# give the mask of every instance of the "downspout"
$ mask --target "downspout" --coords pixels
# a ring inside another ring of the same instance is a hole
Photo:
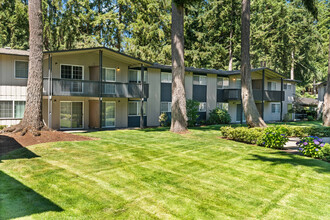
[[[101,131],[102,127],[102,92],[103,88],[102,81],[103,76],[102,78],[103,61],[103,51],[101,50],[99,50],[99,115],[100,113],[99,118],[99,124],[100,122],[99,128]]]

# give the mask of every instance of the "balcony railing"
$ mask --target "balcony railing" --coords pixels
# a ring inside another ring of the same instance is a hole
[[[241,90],[239,89],[218,89],[217,92],[217,101],[220,102],[226,102],[232,100],[241,100]],[[281,91],[265,90],[264,93],[264,101],[284,101],[284,90],[282,93]],[[262,90],[253,90],[253,94],[255,101],[262,101]]]
[[[71,96],[94,97],[99,97],[101,92],[102,97],[114,97],[137,98],[148,98],[149,94],[149,85],[144,83],[144,96],[142,92],[142,88],[140,83],[130,83],[108,82],[102,82],[102,84],[97,81],[80,80],[66,79],[52,79],[52,92],[51,90],[53,96]],[[44,90],[43,88],[44,95],[48,95],[48,79],[44,79]]]

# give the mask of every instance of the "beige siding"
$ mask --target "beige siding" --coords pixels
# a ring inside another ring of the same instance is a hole
[[[161,73],[160,69],[148,69],[149,79],[149,97],[147,103],[147,126],[159,126],[159,122],[158,120],[160,113],[160,108],[161,92],[160,87],[161,77],[160,79],[161,74],[159,73]]]
[[[217,76],[214,74],[208,74],[207,77],[207,109],[206,111],[207,115],[207,119],[208,119],[210,111],[216,108],[217,96]]]
[[[52,61],[52,68],[53,78],[61,78],[60,66],[63,64],[78,65],[83,66],[84,70],[84,80],[96,79],[94,78],[96,77],[90,76],[90,67],[99,66],[99,58],[98,53],[92,52],[93,53],[75,54],[60,54],[62,55],[53,54]],[[113,58],[107,56],[103,56],[103,67],[112,68],[116,69],[116,82],[128,82],[128,64],[117,61]],[[48,75],[48,56],[44,63],[44,72],[47,77]],[[118,66],[120,70],[117,70]]]
[[[27,79],[23,79],[15,78],[15,61],[17,60],[22,61],[20,60],[27,61],[28,61],[28,57],[23,56],[1,55],[0,56],[0,85],[22,86],[26,86],[27,82]]]

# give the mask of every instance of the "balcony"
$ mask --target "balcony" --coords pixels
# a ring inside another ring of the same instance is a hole
[[[70,79],[52,79],[52,96],[69,96],[92,97],[99,97],[101,92],[102,97],[127,98],[148,98],[149,94],[149,84],[144,84],[144,94],[143,96],[141,85],[140,83],[130,83],[108,82],[102,82],[102,86],[99,81],[78,80]],[[44,87],[43,91],[44,95],[48,95],[48,79],[44,79],[43,83]]]
[[[241,100],[241,90],[239,89],[217,89],[217,102],[227,102],[233,100]],[[282,93],[281,91],[265,90],[264,93],[264,101],[273,101],[277,102],[284,101],[284,90]],[[262,90],[253,90],[253,94],[255,101],[262,101]]]

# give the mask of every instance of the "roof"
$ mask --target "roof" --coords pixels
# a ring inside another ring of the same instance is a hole
[[[318,87],[322,86],[326,86],[327,82],[328,81],[325,81],[317,84],[314,84]]]
[[[282,74],[278,73],[278,72],[267,67],[260,67],[262,68],[257,68],[251,69],[251,72],[253,72],[257,73],[262,74],[263,71],[265,71],[265,73],[267,76],[274,77],[271,79],[279,79],[283,78],[285,80],[283,81],[292,82],[300,82],[299,80],[289,79],[288,79]],[[228,75],[240,75],[240,70],[237,70],[233,71],[227,71],[228,73]]]
[[[12,49],[10,48],[0,48],[0,54],[12,55],[23,56],[29,56],[29,51],[27,50]]]
[[[318,103],[319,101],[315,99],[311,98],[302,98],[298,97],[298,99],[297,97],[295,101],[297,101],[295,102],[303,106],[318,106]]]
[[[92,48],[86,48],[65,50],[51,51],[44,51],[44,54],[50,54],[54,55],[59,54],[70,54],[87,52],[87,51],[95,54],[99,52],[100,50],[104,52],[103,54],[104,56],[111,55],[109,56],[116,54],[118,60],[129,64],[133,68],[138,66],[142,64],[149,68],[155,68],[160,69],[164,71],[171,71],[173,66],[168,65],[164,65],[156,63],[153,63],[139,59],[121,52],[105,47],[94,47]],[[208,69],[191,67],[185,67],[185,71],[200,74],[215,74],[221,76],[239,75],[241,70],[229,71],[212,69]],[[264,70],[266,75],[271,77],[274,79],[279,79],[284,78],[285,81],[292,82],[299,82],[298,80],[286,79],[285,76],[271,69],[266,67],[256,68],[251,70],[251,72],[255,72],[261,74]],[[23,50],[0,48],[0,54],[16,55],[23,56],[29,56],[29,51]]]
[[[201,74],[216,74],[222,76],[227,76],[227,71],[222,70],[210,69],[199,68],[191,67],[185,67],[185,71],[190,72]],[[170,71],[172,70],[172,66],[168,65],[164,65],[156,63],[155,63],[150,67],[148,68],[153,68],[160,69],[164,71]]]
[[[94,48],[89,48],[73,49],[67,50],[49,51],[45,51],[44,54],[61,54],[65,53],[66,54],[84,52],[88,51],[91,52],[95,52],[102,51],[105,53],[102,55],[119,55],[119,60],[131,64],[129,65],[134,65],[143,64],[147,66],[151,66],[152,64],[151,62],[145,61],[141,59],[137,58],[134,57],[118,51],[105,47],[92,47]]]

